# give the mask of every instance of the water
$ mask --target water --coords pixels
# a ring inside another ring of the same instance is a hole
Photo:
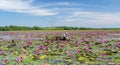
[[[0,36],[1,39],[6,40],[11,40],[15,38],[10,37],[12,36],[6,35],[4,36]]]

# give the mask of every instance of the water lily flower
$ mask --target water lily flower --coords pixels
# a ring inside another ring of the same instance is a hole
[[[75,42],[75,45],[76,47],[79,46],[79,42]]]
[[[42,65],[45,65],[45,63],[42,63]]]
[[[66,53],[69,53],[68,49],[67,51],[66,49]]]
[[[110,48],[113,48],[113,46],[110,46]]]
[[[36,56],[37,55],[41,52],[37,49],[35,51]]]
[[[87,51],[90,49],[87,47],[84,49]]]
[[[4,62],[7,63],[9,62],[8,59],[5,59]]]
[[[16,61],[17,62],[19,63],[20,62],[24,59],[21,58],[17,58]]]
[[[37,48],[42,49],[43,49],[43,46],[41,45]]]
[[[18,57],[22,59],[25,57],[25,54],[22,54],[22,55]]]
[[[6,52],[4,51],[0,51],[1,56],[2,55],[6,55]]]
[[[102,57],[106,57],[106,53],[102,53]]]
[[[44,47],[43,50],[46,51],[46,47]]]
[[[16,61],[16,62],[20,62],[24,59],[25,55],[26,54],[23,54],[17,58]]]
[[[87,44],[87,47],[90,47],[91,45],[92,44]]]
[[[76,51],[79,53],[82,51],[78,50]]]

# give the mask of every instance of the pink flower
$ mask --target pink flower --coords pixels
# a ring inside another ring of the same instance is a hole
[[[40,44],[39,49],[43,49],[43,46],[41,45]]]
[[[8,63],[8,59],[5,59],[4,62],[7,63]]]
[[[70,51],[66,50],[66,54],[67,53]]]
[[[35,54],[38,55],[40,53],[38,49],[36,51],[35,49]]]
[[[106,57],[106,53],[102,53],[102,57]]]
[[[75,42],[76,47],[79,46],[79,42]]]
[[[110,48],[113,48],[113,46],[110,46]]]
[[[23,59],[25,56],[23,53],[20,57],[19,55],[19,58]]]
[[[80,50],[77,50],[78,53],[80,53]]]
[[[42,65],[45,65],[45,63],[42,63]]]
[[[4,51],[0,51],[0,54],[5,55],[6,55],[6,52]]]
[[[98,61],[101,61],[101,58],[97,58]]]
[[[46,47],[44,47],[43,50],[46,51]]]
[[[87,44],[88,47],[92,46],[90,45],[92,44]]]
[[[21,62],[25,56],[25,54],[23,54],[17,58],[16,61],[17,62]]]
[[[22,60],[22,58],[18,58],[17,57],[16,62],[21,62]]]
[[[90,49],[87,47],[84,49],[87,51]]]

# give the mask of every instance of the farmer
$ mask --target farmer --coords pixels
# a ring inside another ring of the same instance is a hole
[[[69,34],[65,32],[62,37],[63,42],[64,41],[67,40],[67,34]]]

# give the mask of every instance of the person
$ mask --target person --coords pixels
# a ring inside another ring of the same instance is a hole
[[[67,40],[67,33],[65,32],[62,37],[63,42],[64,41]]]

